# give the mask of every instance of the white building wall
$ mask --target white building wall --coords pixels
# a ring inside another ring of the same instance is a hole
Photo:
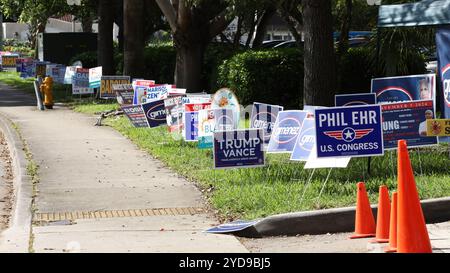
[[[29,32],[27,24],[21,23],[3,23],[3,39],[18,39],[23,42],[28,41],[28,36]],[[56,19],[50,18],[46,26],[45,33],[72,32],[72,23]],[[118,41],[119,27],[114,23],[113,36],[114,41]],[[82,28],[81,23],[75,23],[75,32],[82,32]],[[98,25],[96,22],[92,27],[94,33],[98,33]]]

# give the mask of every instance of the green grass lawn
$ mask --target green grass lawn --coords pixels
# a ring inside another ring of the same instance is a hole
[[[26,79],[20,78],[20,73],[16,72],[0,72],[0,81],[11,86],[30,93],[34,95],[35,94],[34,87],[33,83],[35,79],[33,78],[28,78]],[[72,97],[72,89],[71,85],[66,85],[55,83],[53,85],[53,98],[54,102],[62,102],[66,103],[70,102],[75,103],[82,100],[85,104],[86,98],[77,97],[77,96]]]
[[[267,154],[266,159],[267,166],[263,168],[245,169],[213,170],[212,150],[198,150],[196,144],[175,140],[169,135],[166,126],[154,129],[144,128],[134,128],[125,116],[106,119],[103,123],[116,129],[135,143],[141,148],[162,161],[170,168],[190,180],[195,182],[207,196],[211,204],[219,213],[223,220],[230,220],[238,218],[251,219],[281,213],[307,210],[331,208],[356,205],[356,182],[365,181],[372,204],[377,204],[379,185],[387,185],[392,193],[396,188],[396,151],[389,151],[382,157],[373,157],[370,176],[367,172],[367,158],[353,158],[347,169],[324,169],[310,170],[303,170],[303,163],[291,162],[288,154]],[[433,148],[411,149],[410,154],[421,199],[444,197],[450,196],[450,165],[449,148],[446,143]],[[104,101],[95,101],[90,98],[71,98],[69,86],[55,85],[55,101],[67,102],[76,111],[92,115],[104,111],[118,109],[117,103],[108,103]],[[0,81],[34,94],[32,79],[22,80],[17,73],[1,72]],[[329,173],[329,179],[322,191],[323,186]],[[243,122],[244,126],[248,126],[248,122]],[[310,184],[306,183],[311,176]]]
[[[263,168],[220,170],[213,170],[212,150],[198,150],[196,144],[175,140],[169,135],[166,126],[154,129],[144,128],[134,128],[126,117],[117,117],[108,119],[103,123],[114,128],[130,139],[140,147],[162,161],[170,168],[197,184],[208,197],[210,202],[224,220],[230,220],[238,218],[251,219],[281,213],[308,210],[331,208],[356,205],[356,182],[365,181],[371,202],[376,205],[378,196],[378,189],[380,185],[387,185],[392,193],[396,188],[396,151],[387,151],[384,157],[373,157],[371,167],[371,176],[367,172],[367,158],[353,158],[346,169],[322,169],[316,169],[311,177],[312,170],[303,170],[304,163],[292,162],[287,154],[268,154],[266,158],[267,166]],[[421,199],[426,199],[450,196],[450,162],[448,145],[444,144],[437,147],[419,149],[411,149],[410,154],[414,170],[416,174],[416,181]],[[90,104],[73,106],[75,111],[91,114],[102,111],[115,109],[119,106],[115,103],[95,105]],[[329,173],[329,178],[319,199],[319,194]],[[310,184],[306,187],[308,179],[312,177]]]

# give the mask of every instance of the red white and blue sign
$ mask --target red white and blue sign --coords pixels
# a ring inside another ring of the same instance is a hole
[[[214,133],[214,169],[239,168],[264,167],[265,163],[265,160],[263,148],[264,144],[264,132],[260,129],[248,129],[244,130],[222,131]]]
[[[433,74],[426,74],[422,75],[414,75],[410,76],[394,77],[373,79],[372,82],[371,92],[376,94],[377,98],[377,103],[381,104],[388,103],[424,100],[431,100],[435,101],[436,92],[435,75]]]
[[[147,119],[150,128],[152,128],[167,124],[166,110],[165,109],[164,100],[160,100],[156,101],[147,103],[141,105]]]
[[[299,161],[307,161],[311,153],[315,146],[315,118],[306,118],[304,121],[298,137],[292,154],[290,160]]]
[[[255,102],[252,107],[251,122],[251,128],[259,129],[263,129],[265,137],[264,142],[267,146],[269,143],[273,128],[275,124],[278,113],[284,110],[282,106],[259,103]]]
[[[279,112],[272,133],[267,150],[268,153],[292,153],[298,136],[304,120],[308,114],[308,111],[293,110],[288,111],[283,111]]]
[[[367,105],[371,105],[376,104],[376,95],[373,93],[362,93],[360,94],[347,94],[335,95],[335,107],[348,106]]]
[[[317,158],[328,157],[361,157],[379,155],[384,155],[381,116],[381,105],[369,105],[365,106],[340,107],[321,109],[316,109],[315,113],[317,152]]]
[[[442,118],[450,119],[450,51],[449,47],[450,41],[450,26],[442,26],[437,29],[436,34],[436,43],[438,62],[439,73],[441,82],[439,97],[441,104],[441,108]],[[441,141],[450,142],[450,137],[441,137],[440,139]]]
[[[184,115],[183,119],[184,123],[184,131],[183,133],[185,141],[189,142],[198,141],[198,129],[199,125],[198,118],[198,111],[200,110],[211,109],[211,103],[209,102],[207,103],[188,103],[184,104]]]
[[[408,147],[413,147],[435,145],[439,143],[437,137],[427,137],[427,119],[435,119],[432,100],[427,101],[420,101],[399,103],[387,104],[382,105],[383,135],[385,149],[396,149],[398,141],[402,139],[407,141]]]

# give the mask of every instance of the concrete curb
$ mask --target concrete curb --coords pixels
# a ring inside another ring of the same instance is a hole
[[[24,150],[23,144],[15,129],[11,126],[11,122],[2,114],[0,114],[0,129],[3,133],[9,146],[12,161],[14,176],[13,184],[14,188],[14,196],[15,200],[12,212],[10,227],[0,234],[0,252],[6,252],[23,253],[29,251],[29,245],[32,215],[31,209],[32,199],[32,185],[30,177],[27,174],[27,161]]]
[[[292,213],[276,215],[265,218],[253,226],[239,232],[234,234],[241,237],[257,238],[273,236],[280,236],[311,235],[331,233],[348,232],[354,231],[355,217],[355,213],[356,207],[347,207],[345,208],[340,208],[323,210]],[[421,202],[424,215],[427,223],[435,223],[444,222],[450,220],[450,197],[426,200]],[[377,214],[377,206],[371,206],[375,217]]]

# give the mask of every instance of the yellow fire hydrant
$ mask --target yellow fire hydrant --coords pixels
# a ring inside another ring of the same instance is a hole
[[[42,92],[44,100],[44,106],[48,109],[53,109],[53,97],[52,93],[53,83],[53,79],[50,77],[46,77],[40,87],[40,91]]]

